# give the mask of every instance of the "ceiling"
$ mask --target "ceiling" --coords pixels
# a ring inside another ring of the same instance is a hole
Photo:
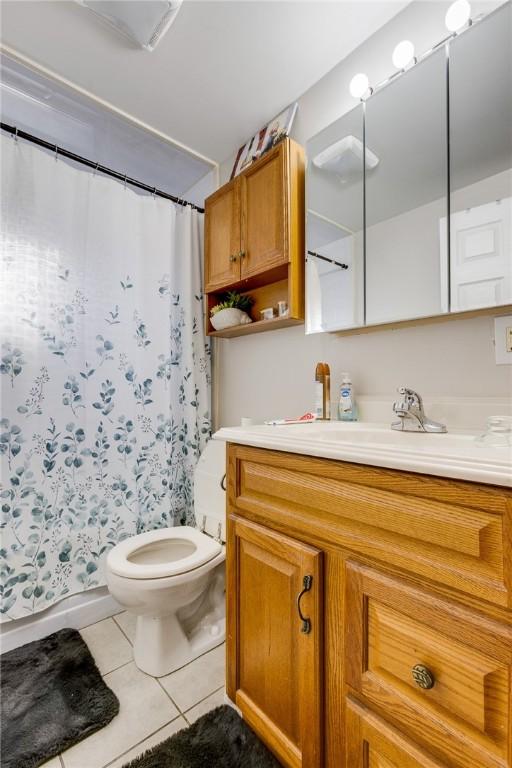
[[[1,39],[4,44],[211,159],[221,163],[273,116],[298,97],[404,7],[410,0],[305,0],[299,1],[185,0],[175,21],[154,52],[150,53],[135,46],[77,3],[69,0],[25,2],[2,0],[1,5]]]

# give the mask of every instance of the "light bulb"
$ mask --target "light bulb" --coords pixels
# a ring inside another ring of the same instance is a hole
[[[414,46],[412,42],[408,40],[402,40],[395,48],[393,52],[392,59],[394,66],[398,69],[404,69],[414,58]]]
[[[369,81],[367,75],[363,73],[357,73],[352,79],[349,87],[351,95],[356,98],[361,98],[365,94],[368,89],[369,85]]]
[[[470,19],[471,9],[470,3],[466,0],[456,0],[449,7],[445,17],[445,25],[450,32],[456,32],[464,26],[468,21]]]

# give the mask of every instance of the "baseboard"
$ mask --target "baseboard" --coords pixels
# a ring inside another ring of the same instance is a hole
[[[0,628],[0,647],[2,654],[25,644],[42,638],[65,627],[70,627],[78,630],[116,614],[123,610],[109,593],[105,586],[97,589],[70,596],[44,611],[24,618],[10,621],[2,624]]]

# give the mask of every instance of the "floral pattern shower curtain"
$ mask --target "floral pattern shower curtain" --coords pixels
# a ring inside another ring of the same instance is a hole
[[[210,358],[204,331],[201,286],[202,215],[159,198],[142,196],[111,179],[75,167],[32,145],[2,136],[2,217],[0,306],[1,374],[0,463],[2,620],[15,619],[46,608],[64,596],[104,584],[104,560],[109,549],[124,538],[149,529],[192,521],[194,465],[210,433]]]

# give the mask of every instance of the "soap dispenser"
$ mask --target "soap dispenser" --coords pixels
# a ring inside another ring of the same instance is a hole
[[[355,402],[353,386],[349,373],[342,373],[342,379],[340,389],[338,412],[338,418],[342,421],[357,421],[357,407]]]

